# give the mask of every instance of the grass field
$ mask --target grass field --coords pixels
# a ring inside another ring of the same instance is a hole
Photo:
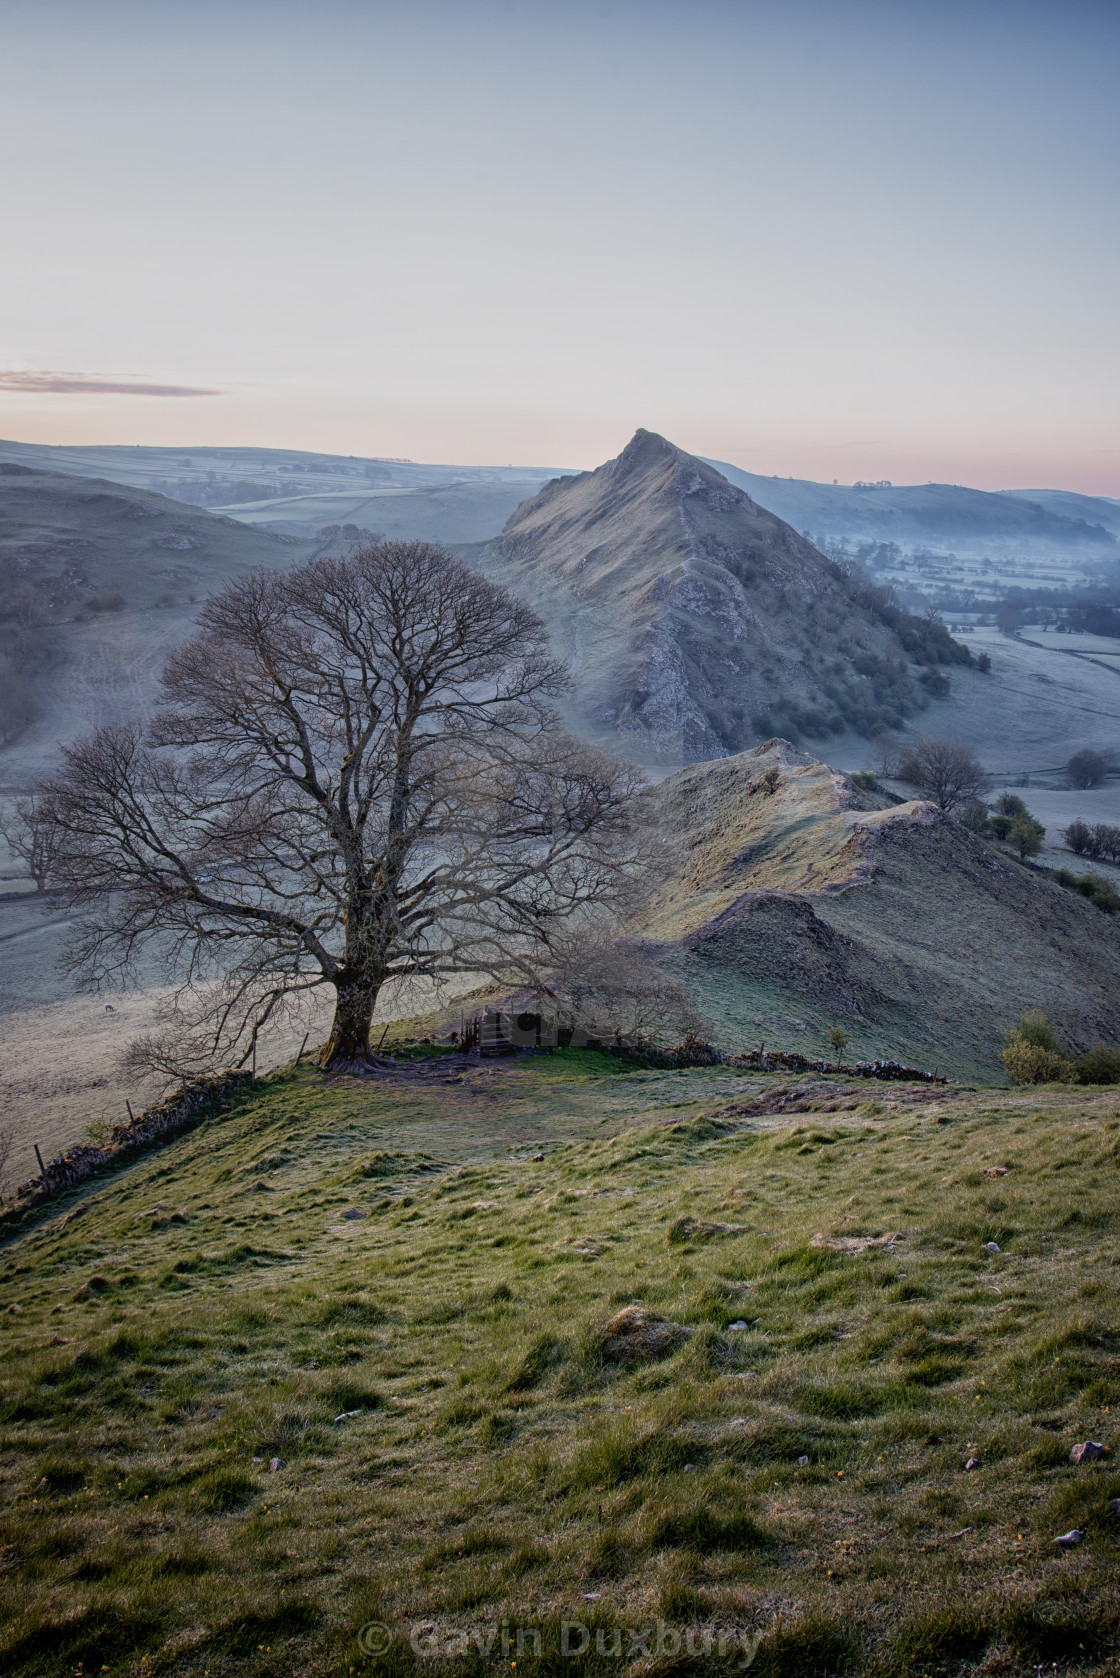
[[[1110,1458],[1073,1467],[1070,1447],[1090,1438],[1112,1448],[1120,1389],[1119,1091],[985,1091],[703,1070],[636,1074],[587,1051],[459,1071],[433,1057],[381,1082],[325,1081],[311,1070],[275,1072],[234,1110],[71,1197],[5,1246],[0,1343],[0,1656],[7,1674],[338,1674],[472,1669],[523,1673],[705,1670],[800,1674],[1115,1673],[1120,1655],[1119,1475]],[[1064,1550],[1053,1539],[1077,1526],[1084,1541]]]

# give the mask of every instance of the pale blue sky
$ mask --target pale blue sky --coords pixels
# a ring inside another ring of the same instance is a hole
[[[0,435],[37,440],[268,444],[444,460],[589,465],[617,452],[637,424],[752,470],[822,478],[952,479],[992,487],[1047,483],[1120,495],[1116,89],[1120,9],[1110,2],[877,4],[870,1],[484,3],[126,3],[0,0],[3,69],[0,318]],[[191,397],[58,389],[27,372],[220,391]]]

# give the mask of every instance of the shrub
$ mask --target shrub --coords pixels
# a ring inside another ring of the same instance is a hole
[[[1029,855],[1036,855],[1042,848],[1046,831],[1043,824],[1029,814],[1025,813],[1014,818],[1007,835],[1007,841],[1024,860]]]
[[[1029,1011],[1022,1016],[1013,1033],[1023,1039],[1029,1045],[1052,1052],[1058,1050],[1058,1039],[1056,1031],[1041,1010],[1036,1008]]]
[[[1077,891],[1105,913],[1114,914],[1120,911],[1120,895],[1109,881],[1091,872],[1078,876],[1063,868],[1055,871],[1054,880],[1067,889]]]
[[[1040,1009],[1032,1009],[1023,1015],[1015,1028],[1008,1033],[1008,1041],[1000,1056],[1012,1081],[1024,1085],[1076,1081],[1077,1073],[1074,1061],[1061,1051],[1057,1032]]]
[[[1012,1081],[1021,1085],[1034,1085],[1055,1082],[1075,1082],[1076,1070],[1074,1063],[1058,1053],[1028,1042],[1016,1033],[1011,1036],[1000,1056]]]
[[[1104,824],[1095,824],[1091,831],[1090,854],[1096,857],[1103,857],[1113,861],[1120,860],[1120,828]]]
[[[993,831],[988,809],[980,799],[973,799],[961,806],[955,813],[957,821],[972,832],[982,836]]]
[[[1077,1081],[1084,1084],[1120,1084],[1120,1049],[1099,1042],[1077,1061]]]
[[[1018,795],[1004,790],[996,800],[996,809],[1001,815],[1012,818],[1029,815],[1028,807]]]

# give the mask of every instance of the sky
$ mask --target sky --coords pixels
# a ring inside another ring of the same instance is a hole
[[[638,425],[751,471],[820,479],[964,482],[986,488],[1055,486],[1120,496],[1120,235],[1117,224],[1119,9],[1114,0],[582,0],[315,0],[0,0],[0,229],[0,437],[38,442],[272,446],[455,463],[589,467],[617,453]]]

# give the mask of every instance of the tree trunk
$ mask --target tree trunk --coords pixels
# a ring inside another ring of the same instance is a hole
[[[320,1058],[320,1065],[325,1068],[368,1061],[370,1053],[370,1035],[372,1018],[380,985],[374,981],[349,979],[339,983],[336,992],[336,1006],[330,1036]]]

